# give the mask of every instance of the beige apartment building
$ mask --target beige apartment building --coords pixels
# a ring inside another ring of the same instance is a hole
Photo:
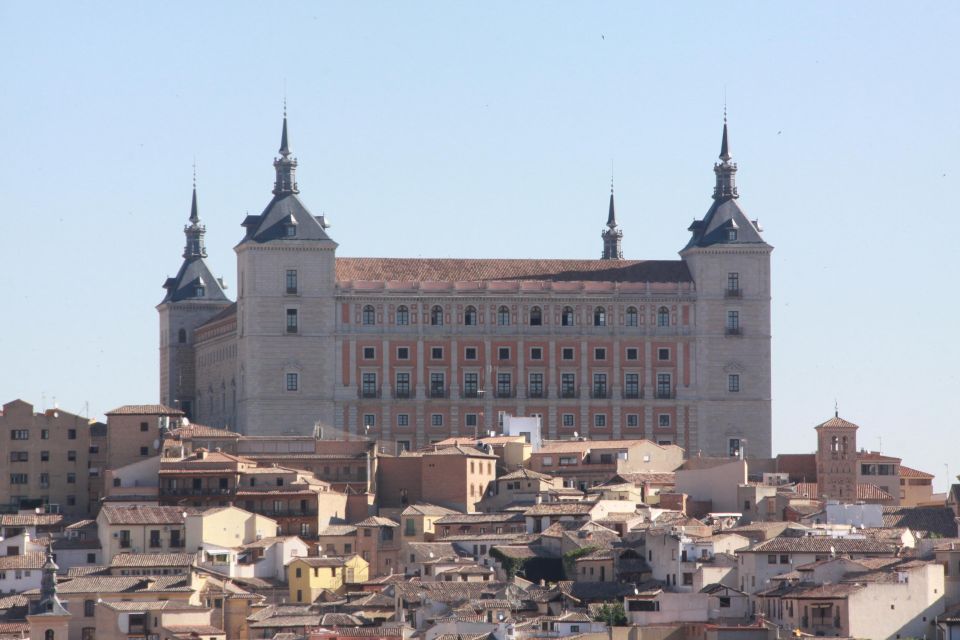
[[[107,426],[56,408],[36,413],[32,405],[22,400],[15,400],[4,404],[0,417],[0,442],[5,443],[5,450],[0,457],[0,500],[6,503],[8,510],[15,511],[21,508],[38,508],[61,513],[69,520],[87,517],[95,513],[103,490],[103,470],[105,465]]]
[[[672,472],[683,464],[684,450],[673,444],[659,444],[645,439],[593,441],[581,437],[567,440],[546,441],[529,459],[529,468],[536,472],[563,479],[565,485],[583,490],[607,481],[614,475],[631,472]]]
[[[162,405],[124,405],[106,413],[109,437],[107,452],[107,468],[116,469],[155,456],[159,455],[163,440],[168,430],[177,428],[184,417],[183,411]]]
[[[457,445],[419,452],[406,452],[398,456],[382,456],[379,461],[378,484],[378,501],[381,509],[401,509],[418,502],[428,503],[467,513],[475,512],[496,478],[497,456],[474,448]]]

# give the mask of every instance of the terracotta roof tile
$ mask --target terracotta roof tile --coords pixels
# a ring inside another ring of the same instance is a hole
[[[901,464],[900,467],[900,477],[903,478],[928,479],[934,479],[934,475],[923,471],[911,468]]]
[[[0,570],[27,569],[41,569],[45,563],[46,555],[44,552],[30,552],[20,555],[16,555],[0,556]]]
[[[107,416],[116,415],[151,415],[174,416],[181,416],[185,415],[183,411],[174,408],[159,404],[149,404],[147,405],[125,405],[117,408],[106,413]]]
[[[181,524],[185,523],[184,512],[202,512],[202,510],[171,506],[157,506],[132,505],[128,506],[104,506],[101,511],[108,524],[129,524],[133,525],[146,524]]]
[[[111,560],[110,567],[182,567],[191,565],[194,558],[193,554],[187,553],[118,553]]]
[[[577,260],[491,259],[415,259],[393,258],[339,258],[335,259],[337,281],[463,282],[484,281],[556,281],[643,282],[691,282],[692,277],[684,261]]]

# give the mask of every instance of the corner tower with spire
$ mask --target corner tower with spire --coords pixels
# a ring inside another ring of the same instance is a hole
[[[739,205],[739,192],[735,181],[737,165],[732,159],[727,117],[724,113],[719,159],[713,166],[715,179],[711,205],[703,218],[694,220],[689,229],[692,235],[680,255],[690,271],[696,287],[695,315],[697,336],[692,342],[696,362],[716,364],[701,371],[697,386],[700,397],[691,399],[692,427],[691,442],[698,442],[703,451],[744,451],[755,457],[770,457],[772,445],[771,376],[770,255],[773,249],[762,237],[759,222],[748,218]]]
[[[237,332],[237,360],[240,364],[237,399],[237,430],[244,434],[251,427],[260,435],[308,432],[318,421],[334,425],[334,375],[336,252],[337,245],[327,233],[328,225],[324,216],[312,214],[302,202],[296,176],[298,162],[291,150],[287,113],[285,106],[278,155],[273,162],[275,177],[270,201],[259,215],[248,215],[243,222],[245,237],[235,246],[238,268]]]
[[[184,411],[192,418],[196,400],[196,389],[193,342],[194,330],[231,304],[221,280],[213,275],[205,260],[207,255],[204,243],[206,228],[200,221],[197,198],[196,176],[194,176],[190,213],[184,229],[185,242],[180,269],[174,277],[167,278],[163,286],[166,292],[158,308],[160,323],[160,386],[161,403]]]
[[[601,234],[603,242],[603,250],[601,259],[608,260],[619,260],[623,258],[622,247],[622,242],[623,232],[619,228],[616,220],[615,209],[613,180],[611,180],[610,194],[608,216],[606,227]]]

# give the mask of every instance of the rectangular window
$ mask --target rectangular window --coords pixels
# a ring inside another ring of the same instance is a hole
[[[443,414],[431,414],[431,426],[436,427],[443,427]]]
[[[727,315],[726,329],[730,333],[738,332],[740,328],[739,319],[739,311],[735,310],[728,310]]]
[[[43,472],[40,475],[40,488],[49,488],[49,473]]]
[[[376,414],[364,414],[363,419],[363,425],[366,427],[370,427],[372,428],[376,426]]]
[[[739,273],[737,272],[729,272],[727,280],[727,292],[739,292],[740,288]]]
[[[510,360],[510,347],[498,347],[498,360]]]
[[[149,448],[145,446],[144,447],[140,447],[140,455],[143,456],[148,456],[149,454]]]
[[[361,377],[362,383],[361,392],[363,398],[377,398],[377,380],[376,373],[370,372],[364,372]]]
[[[298,332],[298,313],[297,309],[286,309],[286,332],[289,333],[294,334]]]
[[[10,473],[10,485],[24,485],[28,484],[28,474],[22,473]]]
[[[395,394],[397,398],[409,398],[411,394],[410,385],[410,373],[401,372],[396,374],[395,381]]]
[[[598,428],[606,428],[606,414],[594,414],[594,426]]]
[[[543,456],[541,460],[541,465],[544,466],[552,466],[553,464],[553,460],[552,456]]]
[[[561,398],[572,398],[576,396],[575,374],[571,373],[563,373],[561,376]]]
[[[396,352],[397,354],[397,360],[409,360],[409,347],[398,347]]]
[[[469,413],[465,415],[465,425],[469,427],[476,427],[478,424],[478,415],[473,413]]]
[[[668,414],[658,414],[658,426],[661,428],[669,428],[671,425],[671,416]]]
[[[29,440],[29,430],[25,429],[16,429],[11,431],[11,440]]]
[[[531,373],[529,377],[529,382],[528,395],[532,398],[541,398],[544,396],[543,381],[543,373]]]
[[[606,348],[595,348],[594,353],[594,360],[602,361],[606,359]]]
[[[376,351],[375,347],[363,347],[363,359],[368,360],[372,360],[376,358]]]
[[[738,438],[730,438],[728,441],[728,455],[735,458],[740,456],[741,448],[741,440]]]
[[[513,397],[512,377],[511,373],[497,373],[497,396],[503,398]]]
[[[74,450],[69,450],[67,453],[67,458],[68,462],[75,462],[77,458],[76,451]]]
[[[48,462],[49,460],[49,451],[41,451],[40,454],[40,458],[41,462]]]
[[[397,414],[397,423],[398,427],[405,427],[409,426],[409,414]]]
[[[572,348],[566,347],[561,349],[561,360],[574,360],[574,349]]]
[[[287,294],[296,294],[298,291],[298,274],[297,270],[289,269],[286,272],[285,282]]]
[[[602,373],[593,374],[593,382],[592,397],[602,399],[607,397],[607,375]]]
[[[436,360],[443,360],[443,347],[431,347],[431,359]]]
[[[473,347],[466,347],[464,351],[464,360],[477,360],[477,348]]]
[[[10,462],[27,462],[29,455],[27,451],[12,451],[10,454]]]
[[[285,377],[287,391],[298,391],[298,377],[299,377],[297,373],[287,373]]]
[[[562,415],[562,423],[563,427],[574,427],[575,423],[574,414],[567,413]]]
[[[672,387],[671,374],[667,373],[659,373],[657,376],[657,398],[664,399],[672,398]]]
[[[478,373],[472,372],[464,372],[463,387],[463,391],[464,397],[471,398],[478,397],[478,393],[479,389],[478,384]]]
[[[532,347],[530,350],[530,360],[542,360],[543,351],[541,347]]]
[[[149,539],[149,547],[154,548],[158,548],[162,546],[161,543],[160,530],[150,530]]]
[[[146,422],[141,422],[140,425],[140,430],[141,432],[145,432],[149,431],[149,424]]]
[[[446,395],[445,374],[441,372],[435,372],[430,374],[430,396],[433,398],[444,398]]]
[[[573,466],[578,464],[578,460],[576,456],[560,456],[557,463],[561,466]]]
[[[75,429],[68,429],[67,436],[69,440],[75,440],[77,437],[77,430]]]
[[[624,397],[627,399],[637,399],[640,397],[639,374],[635,373],[626,373],[624,377]]]
[[[66,474],[66,480],[68,484],[75,484],[76,482],[76,474],[72,472],[70,472]]]
[[[47,429],[42,429],[41,432],[41,439],[44,440],[48,440],[49,438],[49,430]]]
[[[658,348],[657,352],[659,361],[670,361],[670,348]]]
[[[630,427],[634,428],[639,427],[639,414],[627,414],[627,427]]]
[[[740,378],[739,374],[729,374],[728,377],[728,392],[735,393],[740,391]]]
[[[639,350],[636,348],[626,348],[626,360],[634,361],[638,360]]]

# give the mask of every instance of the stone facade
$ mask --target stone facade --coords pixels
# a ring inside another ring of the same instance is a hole
[[[737,204],[736,165],[730,161],[725,127],[713,204],[705,216],[691,225],[692,238],[675,261],[637,261],[621,259],[621,237],[611,200],[602,260],[491,260],[339,258],[323,217],[311,215],[300,201],[285,123],[273,198],[262,214],[245,219],[246,237],[237,245],[238,299],[231,307],[220,289],[185,299],[189,274],[168,280],[168,297],[161,305],[161,396],[165,403],[187,409],[194,420],[255,435],[310,433],[318,423],[414,448],[452,436],[473,435],[496,428],[499,413],[542,416],[545,438],[588,437],[592,439],[646,438],[661,444],[678,444],[690,454],[769,456],[771,448],[770,313],[770,247]],[[184,259],[196,269],[198,223],[193,212]],[[170,346],[182,325],[187,328],[187,342]]]

